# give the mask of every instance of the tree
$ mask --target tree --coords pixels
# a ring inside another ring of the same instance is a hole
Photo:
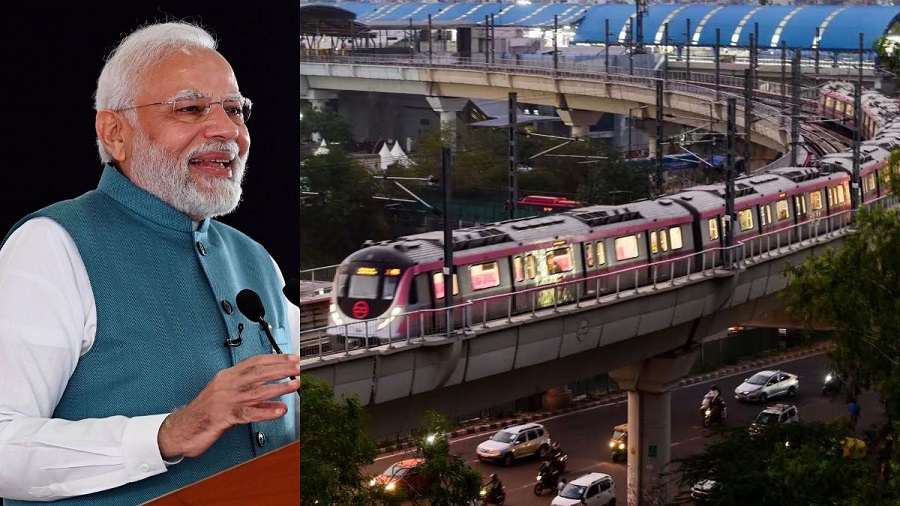
[[[338,263],[350,253],[357,250],[365,239],[381,240],[389,237],[389,230],[384,215],[383,203],[373,198],[378,192],[378,186],[370,170],[351,157],[339,146],[334,146],[327,154],[307,156],[303,161],[300,172],[303,188],[315,195],[301,211],[301,264],[312,267]]]
[[[889,39],[887,35],[883,35],[873,42],[873,48],[881,61],[881,66],[897,76],[900,72],[900,42]]]
[[[847,437],[854,435],[842,420],[825,423],[793,423],[768,426],[754,436],[744,426],[727,430],[702,453],[677,461],[683,486],[690,487],[707,478],[716,482],[716,487],[703,504],[724,505],[739,505],[747,503],[747,498],[753,498],[753,503],[761,505],[801,504],[882,505],[891,504],[890,497],[874,477],[878,475],[871,459],[853,458],[844,452]]]
[[[482,483],[482,478],[479,472],[471,468],[461,456],[450,454],[449,442],[446,436],[452,428],[444,416],[429,410],[423,415],[424,424],[415,437],[417,449],[426,460],[425,474],[431,484],[430,497],[432,506],[454,506],[468,504],[478,498]]]
[[[346,121],[336,112],[328,108],[318,109],[310,107],[303,107],[301,110],[302,124],[302,132],[307,138],[313,133],[317,133],[330,144],[337,144],[341,146],[345,149],[348,149],[353,141],[352,126]]]
[[[364,466],[373,463],[377,450],[367,431],[367,413],[357,396],[352,395],[336,400],[328,384],[309,374],[300,374],[300,425],[299,430],[301,470],[300,476],[303,504],[340,505],[369,505],[372,501],[360,470]]]

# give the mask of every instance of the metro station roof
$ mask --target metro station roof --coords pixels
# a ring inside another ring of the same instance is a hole
[[[869,51],[875,39],[883,35],[895,24],[900,23],[900,6],[791,5],[787,6],[732,5],[652,4],[643,19],[644,44],[651,45],[662,42],[664,24],[668,23],[670,45],[684,43],[689,19],[691,45],[714,46],[718,27],[722,46],[749,47],[749,35],[758,23],[759,48],[779,48],[783,40],[790,49],[815,47],[816,29],[819,28],[819,48],[823,50],[857,50],[858,34],[863,32],[863,49]],[[608,19],[611,44],[628,41],[628,20],[635,16],[635,6],[618,4],[546,3],[531,4],[466,2],[452,3],[423,3],[415,2],[393,3],[335,1],[331,2],[312,2],[309,6],[326,6],[345,10],[355,15],[358,22],[372,29],[400,28],[412,25],[419,29],[427,26],[429,13],[433,27],[451,27],[484,26],[486,17],[493,15],[493,25],[551,29],[556,15],[558,26],[576,25],[574,43],[601,43],[605,41],[604,28]]]

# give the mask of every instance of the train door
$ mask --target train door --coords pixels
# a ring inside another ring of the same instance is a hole
[[[585,283],[585,288],[584,292],[593,296],[602,295],[610,290],[609,281],[609,277],[602,275],[608,271],[608,265],[606,261],[606,250],[604,240],[601,239],[596,241],[587,241],[583,243],[585,257],[584,258],[586,277],[589,278]]]
[[[444,275],[442,271],[432,271],[431,276],[432,293],[435,311],[432,312],[432,316],[430,323],[433,330],[446,331],[446,311],[439,311],[446,306],[445,296]],[[452,275],[453,292],[450,301],[450,307],[459,303],[459,282],[457,272]],[[453,325],[457,326],[456,318],[454,318]]]
[[[807,204],[807,195],[802,193],[794,195],[792,200],[793,204],[794,226],[795,231],[793,236],[799,241],[806,238],[805,234],[807,227],[803,225],[809,218]]]
[[[501,259],[460,266],[460,287],[465,299],[474,301],[469,310],[470,324],[507,316],[510,310],[510,299],[504,295],[512,293],[512,285],[509,273],[510,272],[509,259],[505,257]]]
[[[779,198],[774,204],[774,214],[775,224],[774,229],[778,230],[777,235],[777,239],[773,237],[772,242],[772,248],[789,244],[793,236],[791,207],[789,199],[782,194],[783,198]]]

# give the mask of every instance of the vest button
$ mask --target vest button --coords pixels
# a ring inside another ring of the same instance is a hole
[[[266,437],[265,435],[262,431],[258,431],[256,434],[257,442],[258,446],[262,447],[265,446],[266,441]]]
[[[225,313],[229,315],[233,313],[233,308],[231,304],[228,300],[222,300],[221,304],[223,309]]]
[[[198,241],[196,244],[197,249],[201,256],[205,256],[206,255],[206,251],[205,247],[201,241]]]

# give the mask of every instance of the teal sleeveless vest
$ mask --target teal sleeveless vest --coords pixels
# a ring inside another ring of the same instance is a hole
[[[194,232],[191,219],[138,187],[108,164],[104,169],[98,188],[74,199],[55,203],[20,220],[12,230],[33,217],[46,216],[61,224],[73,238],[86,267],[97,308],[96,340],[91,350],[82,356],[52,417],[73,420],[121,415],[129,417],[166,413],[189,403],[219,371],[251,356],[274,352],[260,325],[240,314],[235,299],[240,289],[249,288],[259,294],[278,346],[285,354],[291,351],[285,303],[274,265],[263,247],[243,234],[221,222],[205,219]],[[55,502],[67,505],[136,505],[190,484],[295,440],[293,393],[279,398],[289,406],[289,412],[279,420],[234,426],[200,457],[184,459],[161,474],[105,491]],[[225,346],[225,339],[241,339],[240,346]],[[33,504],[7,500],[6,505]],[[244,324],[239,336],[238,325]]]

